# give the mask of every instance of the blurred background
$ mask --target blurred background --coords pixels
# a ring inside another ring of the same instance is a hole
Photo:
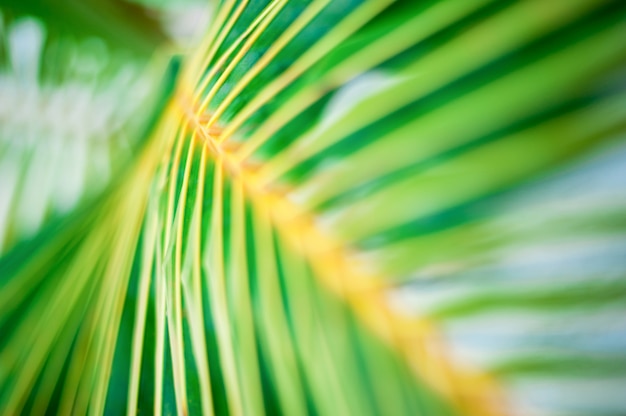
[[[97,195],[137,150],[145,134],[149,119],[153,115],[170,54],[184,54],[196,43],[207,27],[211,10],[208,2],[194,0],[170,1],[80,0],[6,0],[0,3],[0,253],[5,252],[19,240],[32,236],[45,222],[68,212],[80,202]]]

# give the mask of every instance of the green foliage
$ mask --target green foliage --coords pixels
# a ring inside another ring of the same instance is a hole
[[[616,0],[574,0],[306,1],[220,1],[205,36],[170,74],[154,93],[134,114],[140,126],[128,162],[116,170],[112,182],[58,221],[50,221],[36,237],[17,245],[0,260],[0,413],[187,414],[390,415],[622,414],[625,406],[610,394],[625,386],[624,328],[617,323],[624,312],[625,192],[614,178],[623,174],[626,97],[624,86],[626,3]],[[610,393],[579,392],[596,383]]]

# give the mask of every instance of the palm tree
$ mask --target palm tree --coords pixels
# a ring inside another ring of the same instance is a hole
[[[626,2],[615,0],[350,0],[225,0],[211,4],[212,18],[202,38],[191,47],[176,46],[152,11],[124,1],[11,1],[3,7],[0,136],[0,414],[126,414],[519,415],[623,415],[626,383],[626,268],[624,131],[626,127]]]

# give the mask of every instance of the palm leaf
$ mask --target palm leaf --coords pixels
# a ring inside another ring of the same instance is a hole
[[[19,245],[0,260],[0,330],[0,409],[6,414],[54,412],[58,413],[253,414],[616,414],[625,410],[616,393],[624,386],[623,328],[615,324],[624,310],[623,215],[624,191],[610,179],[622,173],[626,99],[623,82],[626,5],[617,0],[537,1],[290,1],[220,2],[206,36],[185,60],[172,96],[146,142],[108,190],[60,224],[50,224],[36,239]],[[580,253],[595,260],[595,265],[573,268]]]

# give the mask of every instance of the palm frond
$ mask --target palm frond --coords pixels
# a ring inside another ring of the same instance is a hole
[[[56,413],[255,414],[419,414],[430,415],[621,414],[626,410],[615,394],[624,386],[623,328],[615,323],[623,313],[624,190],[610,179],[622,173],[626,102],[624,86],[626,4],[617,0],[493,1],[271,1],[221,1],[206,36],[184,63],[173,96],[130,169],[96,203],[75,213],[58,233],[17,247],[0,261],[0,331],[0,413]],[[594,382],[606,387],[607,394],[590,389]]]

